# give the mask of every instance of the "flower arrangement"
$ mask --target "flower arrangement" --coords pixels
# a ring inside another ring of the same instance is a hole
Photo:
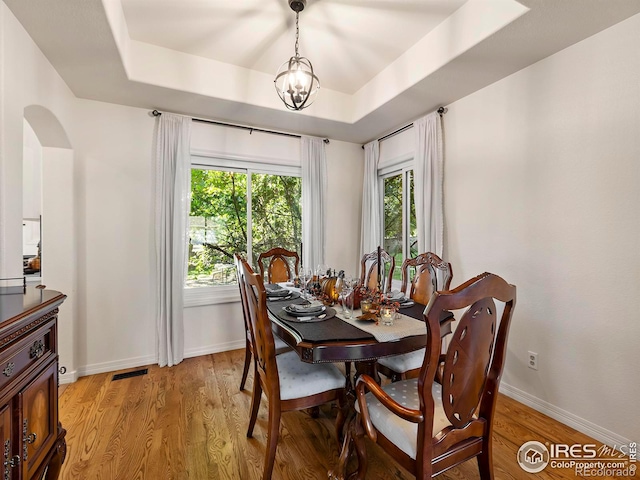
[[[359,295],[361,299],[360,304],[363,316],[373,319],[373,317],[377,318],[382,307],[385,306],[391,307],[394,311],[398,311],[400,306],[399,302],[390,299],[378,288],[372,289],[360,284],[357,289]]]

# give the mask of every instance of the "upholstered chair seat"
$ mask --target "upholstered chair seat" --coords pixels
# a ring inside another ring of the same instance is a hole
[[[381,358],[378,360],[378,364],[393,372],[397,372],[401,374],[410,371],[414,371],[420,368],[423,362],[426,349],[422,348],[413,352]]]
[[[371,392],[365,395],[371,421],[376,430],[414,460],[417,455],[417,424],[404,420],[385,407]],[[417,379],[410,379],[389,384],[382,389],[396,402],[404,407],[414,410],[420,410]],[[435,403],[432,436],[434,436],[446,427],[451,425],[444,411],[442,401],[441,384],[434,383],[432,387],[432,395]],[[356,411],[360,412],[358,403],[355,404]]]
[[[309,396],[336,389],[342,389],[345,385],[345,375],[334,365],[329,363],[325,364],[310,364],[301,362],[299,357],[295,351],[290,351],[276,356],[280,387],[280,400],[287,400]]]

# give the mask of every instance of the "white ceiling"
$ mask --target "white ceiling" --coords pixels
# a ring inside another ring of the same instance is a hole
[[[260,127],[364,143],[467,95],[595,33],[640,12],[639,0],[312,0],[300,15],[300,53],[312,61],[322,87],[314,104],[301,112],[290,112],[281,104],[272,83],[277,68],[294,53],[295,15],[284,0],[4,0],[77,97],[180,113]]]
[[[280,65],[294,54],[295,34],[295,15],[288,5],[287,0],[248,0],[240,1],[218,0],[122,0],[124,14],[131,39],[274,75]],[[322,86],[348,94],[354,93],[459,8],[467,0],[429,0],[407,1],[379,1],[311,0],[300,15],[300,54],[311,59],[315,70],[322,78]],[[393,18],[388,15],[391,9]]]

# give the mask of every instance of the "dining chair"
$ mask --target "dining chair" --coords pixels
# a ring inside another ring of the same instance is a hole
[[[428,329],[426,355],[418,378],[388,384],[382,387],[367,375],[359,376],[356,387],[356,420],[348,430],[345,446],[353,438],[358,459],[357,479],[365,479],[367,465],[365,435],[378,445],[418,479],[427,479],[476,456],[481,479],[493,480],[492,440],[493,422],[499,384],[504,364],[508,334],[516,299],[516,288],[495,274],[485,273],[468,281],[451,291],[439,291],[434,294],[424,314]],[[439,366],[440,352],[439,318],[443,311],[466,309],[446,352],[442,385],[434,381]]]
[[[244,390],[252,358],[254,357],[253,352],[253,347],[252,336],[250,330],[250,322],[248,316],[248,310],[246,304],[246,296],[240,282],[240,262],[243,258],[239,253],[234,254],[234,259],[240,294],[241,303],[245,332],[245,355],[242,376],[240,386],[240,391]],[[274,335],[274,339],[276,354],[281,353],[292,349],[283,340],[276,335]],[[255,377],[255,368],[254,370],[254,379]]]
[[[453,276],[451,264],[442,260],[439,256],[431,252],[427,252],[412,258],[405,259],[401,267],[402,279],[401,292],[419,304],[427,305],[435,292],[439,290],[448,290]],[[425,353],[425,348],[412,352],[378,359],[377,366],[377,371],[393,381],[416,377],[422,365]]]
[[[258,264],[262,278],[268,283],[275,283],[292,281],[298,276],[300,260],[296,251],[290,251],[280,247],[274,247],[267,251],[260,254],[258,258]],[[265,263],[267,263],[266,268],[266,278],[265,275]]]
[[[360,285],[372,290],[376,289],[378,284],[378,252],[377,250],[362,256],[361,262]],[[395,268],[395,258],[383,249],[380,251],[380,270],[382,278],[380,280],[383,292],[390,292],[391,290],[393,276]]]
[[[256,375],[254,379],[250,419],[246,437],[252,436],[263,391],[268,399],[268,427],[263,479],[271,479],[279,433],[281,413],[287,411],[307,409],[319,406],[329,402],[337,401],[339,407],[336,422],[336,431],[340,432],[344,423],[343,409],[344,407],[346,378],[335,365],[327,363],[311,364],[302,362],[294,350],[276,356],[275,351],[274,339],[266,305],[266,293],[262,278],[254,272],[244,259],[239,259],[240,267],[240,282],[246,296],[255,357]]]

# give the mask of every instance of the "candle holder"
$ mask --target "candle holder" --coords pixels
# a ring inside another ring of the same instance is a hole
[[[382,325],[390,326],[394,324],[395,314],[395,310],[393,306],[387,305],[383,305],[380,309],[380,316]]]

